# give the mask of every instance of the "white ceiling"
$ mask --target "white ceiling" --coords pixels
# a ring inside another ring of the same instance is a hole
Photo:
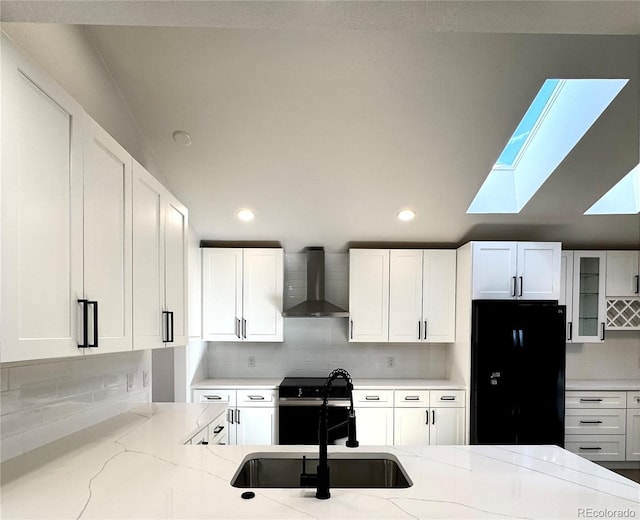
[[[562,240],[569,247],[632,247],[640,242],[639,216],[582,216],[583,212],[639,161],[639,131],[640,3],[611,1],[491,2],[128,2],[115,9],[109,1],[41,2],[3,0],[2,20],[87,24],[86,31],[104,60],[174,192],[189,208],[192,223],[203,240],[278,240],[292,253],[307,245],[323,245],[328,251],[343,251],[351,243],[459,244],[469,239]],[[548,77],[627,77],[630,83],[519,215],[465,215],[466,209],[542,82]],[[175,145],[170,136],[177,128],[191,133],[194,144],[186,148]],[[256,219],[249,224],[238,222],[234,214],[241,206],[254,208]],[[400,223],[394,216],[404,206],[417,210],[414,222]]]

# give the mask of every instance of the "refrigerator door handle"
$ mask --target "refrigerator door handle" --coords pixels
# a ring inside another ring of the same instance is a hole
[[[513,344],[514,348],[517,348],[518,346],[517,340],[518,342],[517,333],[515,329],[513,330],[512,331],[512,336]]]
[[[523,331],[521,328],[518,332],[519,340],[519,346],[520,348],[524,348],[524,342]]]

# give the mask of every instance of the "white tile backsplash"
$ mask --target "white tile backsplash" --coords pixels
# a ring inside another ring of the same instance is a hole
[[[151,370],[150,350],[130,352],[79,358],[70,360],[12,363],[1,368],[2,390],[0,394],[0,414],[1,460],[3,461],[116,415],[141,402],[150,402],[150,386],[142,388],[142,372]],[[127,389],[127,374],[133,374],[133,388]]]

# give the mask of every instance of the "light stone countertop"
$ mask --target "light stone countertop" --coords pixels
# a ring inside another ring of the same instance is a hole
[[[460,384],[451,380],[441,379],[406,379],[396,378],[382,379],[362,378],[364,379],[353,378],[354,389],[383,389],[387,388],[404,389],[443,389],[448,390],[461,389],[465,389],[464,384]],[[283,378],[212,378],[199,381],[191,385],[191,389],[224,388],[233,388],[244,387],[256,389],[277,389]]]
[[[632,379],[628,380],[567,380],[565,386],[567,391],[640,391],[640,379]]]
[[[255,489],[255,499],[243,500],[240,496],[245,489],[232,488],[230,481],[244,457],[253,452],[285,451],[317,453],[313,446],[187,446],[178,444],[180,440],[203,424],[203,417],[213,417],[223,409],[219,405],[197,404],[153,404],[131,411],[1,464],[1,518],[73,519],[86,518],[123,519],[143,518],[280,519],[414,519],[418,518],[565,519],[587,518],[640,517],[640,486],[570,452],[551,446],[434,446],[362,447],[350,450],[342,446],[330,446],[330,453],[344,451],[352,453],[387,452],[397,456],[414,484],[406,489],[331,489],[332,499],[322,501],[314,498],[312,489]]]

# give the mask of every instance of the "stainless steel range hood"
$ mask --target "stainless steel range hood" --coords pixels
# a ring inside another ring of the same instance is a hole
[[[338,318],[349,317],[349,312],[332,303],[325,300],[325,273],[324,250],[322,247],[307,247],[307,299],[301,303],[296,305],[282,313],[282,317],[333,317]]]

